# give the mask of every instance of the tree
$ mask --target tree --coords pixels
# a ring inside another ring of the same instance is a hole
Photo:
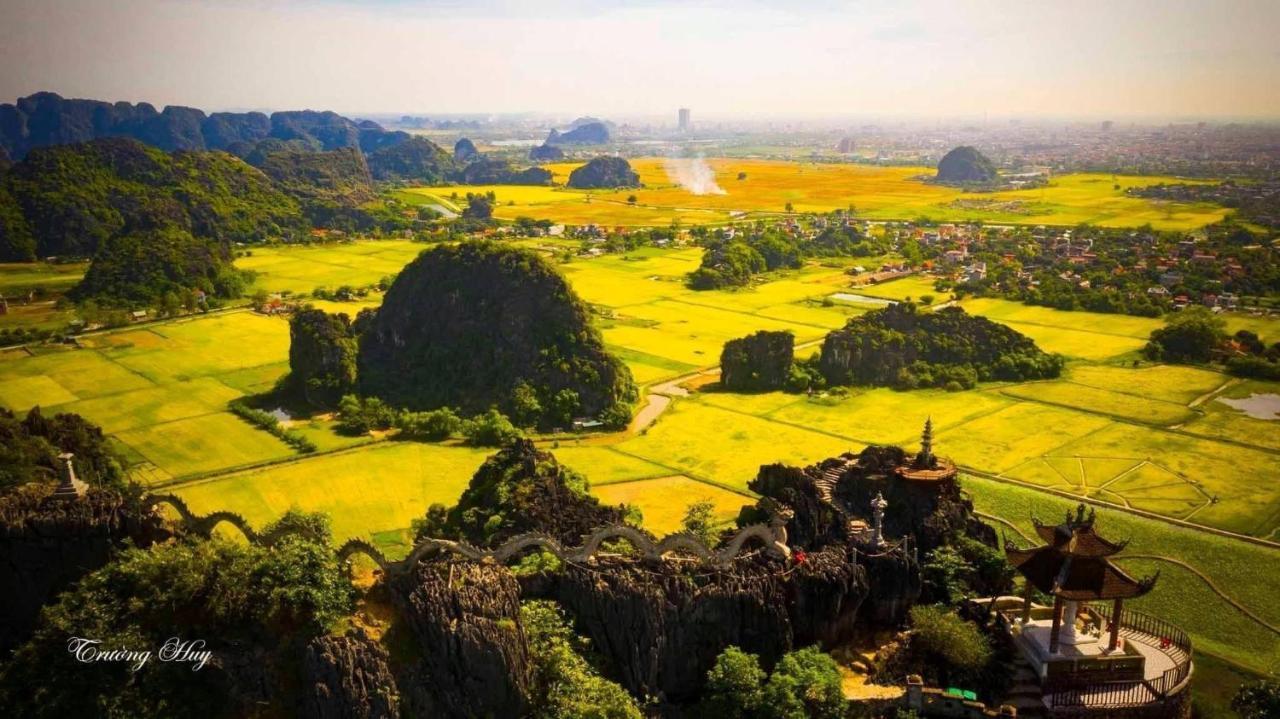
[[[193,662],[151,661],[135,672],[116,662],[84,664],[68,661],[67,637],[85,637],[100,641],[103,648],[157,649],[173,636],[204,640],[215,656],[242,652],[264,663],[263,676],[287,676],[298,669],[278,648],[305,645],[310,638],[326,632],[353,610],[352,584],[332,551],[327,517],[291,512],[261,531],[278,537],[270,547],[219,540],[161,543],[146,549],[124,549],[116,560],[82,578],[44,610],[41,627],[0,671],[0,703],[7,715],[28,717],[109,716],[167,716],[180,706],[196,706],[201,716],[236,716],[221,671],[192,671]],[[44,686],[75,687],[69,691],[37,691]]]
[[[780,719],[838,719],[843,716],[846,706],[839,669],[834,660],[815,646],[785,654],[779,662],[764,688],[762,705],[768,707],[768,716]]]
[[[509,419],[495,408],[490,408],[488,411],[462,423],[461,431],[469,443],[476,446],[500,447],[506,445],[522,436],[521,432],[513,425]]]
[[[708,499],[701,499],[688,505],[681,522],[681,530],[697,537],[709,547],[713,547],[717,542],[717,534],[715,530],[715,504]]]
[[[467,206],[463,209],[462,217],[468,219],[486,221],[492,219],[493,207],[493,198],[487,195],[472,193],[466,193]]]
[[[1226,321],[1202,307],[1191,307],[1174,314],[1164,326],[1153,331],[1144,352],[1150,359],[1181,363],[1204,363],[1211,359],[1213,351],[1219,347],[1226,338]]]
[[[767,676],[761,668],[757,656],[744,652],[736,646],[729,646],[718,656],[714,665],[708,673],[702,701],[702,716],[728,719],[750,719],[760,708],[763,698],[762,686]]]

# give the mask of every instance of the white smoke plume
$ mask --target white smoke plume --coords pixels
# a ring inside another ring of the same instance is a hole
[[[723,195],[728,193],[718,185],[715,179],[715,173],[702,157],[690,158],[675,158],[669,157],[664,160],[664,168],[670,180],[678,184],[696,195],[705,195],[710,194]]]

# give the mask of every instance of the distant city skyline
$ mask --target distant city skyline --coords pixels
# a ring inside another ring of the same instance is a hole
[[[781,3],[551,0],[535,4],[511,0],[445,1],[247,0],[3,0],[0,10],[0,103],[44,89],[73,97],[185,105],[206,109],[330,109],[350,114],[533,113],[664,118],[674,126],[678,108],[695,108],[703,121],[731,119],[858,117],[936,118],[1223,119],[1280,119],[1280,51],[1273,38],[1280,21],[1280,3],[1269,1],[1131,0],[1061,3],[966,0],[959,2],[812,2],[795,9]]]

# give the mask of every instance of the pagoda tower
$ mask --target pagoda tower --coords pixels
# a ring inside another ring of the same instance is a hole
[[[958,475],[956,466],[951,462],[934,454],[933,445],[933,430],[931,417],[928,417],[924,425],[921,437],[921,448],[914,458],[895,469],[895,473],[900,477],[907,480],[933,482],[953,479]]]

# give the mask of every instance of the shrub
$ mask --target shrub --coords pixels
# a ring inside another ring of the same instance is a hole
[[[843,694],[841,677],[834,659],[816,647],[810,647],[783,655],[763,691],[763,704],[769,708],[768,716],[782,719],[840,719],[846,708],[846,701]]]
[[[317,451],[317,446],[308,438],[295,431],[287,429],[270,413],[249,406],[239,401],[232,401],[229,406],[232,412],[246,421],[270,433],[296,449],[303,454]]]
[[[737,647],[730,646],[717,657],[715,664],[708,673],[702,703],[702,715],[727,719],[746,719],[754,715],[760,706],[763,699],[762,685],[766,677],[755,655],[744,652]]]
[[[641,719],[642,715],[634,701],[621,686],[600,676],[583,655],[586,650],[585,642],[574,633],[563,615],[554,603],[547,601],[528,601],[521,604],[521,622],[528,640],[533,663],[532,702],[534,719]]]
[[[385,430],[395,425],[397,420],[396,410],[377,397],[362,398],[356,395],[344,395],[339,403],[340,420],[338,429],[351,434],[363,434],[373,430]]]
[[[962,619],[944,607],[934,606],[916,606],[909,611],[913,630],[912,639],[913,647],[945,663],[950,667],[964,672],[975,672],[981,669],[991,660],[992,650],[987,639],[975,625]]]
[[[509,419],[495,408],[462,423],[461,432],[470,444],[477,446],[499,447],[506,445],[522,436],[521,432],[513,425]]]
[[[1242,719],[1271,719],[1275,717],[1280,717],[1280,681],[1272,680],[1264,680],[1253,683],[1245,684],[1240,687],[1231,701],[1231,708],[1239,714]]]
[[[442,441],[459,432],[462,427],[462,421],[452,409],[446,407],[439,409],[421,412],[401,412],[396,421],[396,426],[401,432],[401,436],[407,439],[413,439],[429,441]]]

